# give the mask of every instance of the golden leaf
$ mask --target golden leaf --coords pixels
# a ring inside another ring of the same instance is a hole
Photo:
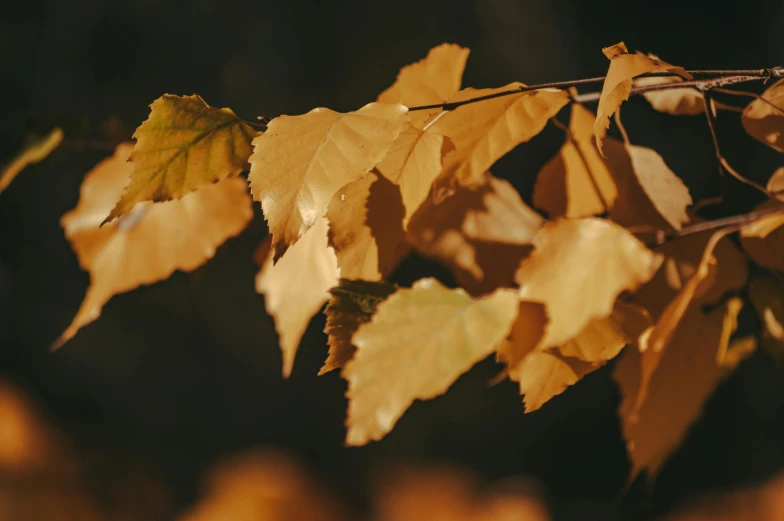
[[[27,145],[4,167],[0,171],[0,194],[5,190],[22,170],[31,164],[37,163],[43,160],[51,154],[59,145],[62,141],[63,137],[63,131],[56,126],[48,135],[37,140]]]
[[[410,251],[402,223],[404,211],[399,188],[385,178],[369,172],[369,174],[342,187],[333,197],[326,212],[329,223],[329,242],[335,249],[338,263],[343,278],[373,281],[380,280],[390,274]]]
[[[401,133],[381,163],[377,166],[377,170],[387,179],[400,187],[400,192],[405,210],[402,224],[405,229],[414,213],[425,201],[434,181],[441,171],[442,163],[442,151],[450,149],[451,145],[443,136],[420,130],[409,124],[406,129]]]
[[[564,356],[557,350],[535,350],[529,354],[517,365],[509,371],[509,375],[512,380],[519,382],[520,392],[524,397],[525,412],[528,413],[537,410],[553,397],[562,393],[565,389],[579,381],[582,377],[598,369],[603,364],[595,364]],[[624,342],[618,346],[618,351],[623,348]]]
[[[442,103],[460,89],[464,69],[470,50],[455,44],[444,43],[431,49],[425,58],[415,63],[406,66],[401,69],[394,84],[379,95],[377,101],[384,103],[399,103],[409,107]],[[427,120],[435,111],[415,111],[410,114],[412,124],[417,128],[422,128]]]
[[[784,79],[781,79],[768,88],[759,98],[751,102],[745,109],[742,115],[742,123],[749,135],[776,150],[784,153]]]
[[[657,72],[672,72],[686,79],[692,79],[692,76],[680,67],[676,67],[660,60],[640,54],[629,54],[623,42],[602,50],[610,61],[610,65],[604,83],[598,106],[597,116],[594,126],[594,134],[599,152],[603,155],[603,142],[612,116],[629,96],[633,85],[633,78],[646,73]]]
[[[755,222],[745,226],[741,231],[741,243],[744,250],[754,262],[763,267],[784,274],[784,225],[784,215],[780,212],[771,214]],[[781,201],[767,201],[757,208],[766,209],[781,205]]]
[[[52,347],[58,347],[74,336],[80,328],[98,318],[102,307],[113,295],[165,279],[176,270],[191,271],[202,265],[213,256],[217,247],[243,230],[252,217],[251,203],[244,180],[232,179],[207,186],[176,201],[158,205],[147,202],[134,206],[128,214],[109,225],[100,226],[122,191],[134,168],[127,160],[133,146],[127,143],[118,146],[113,156],[104,160],[86,175],[77,207],[63,216],[61,222],[67,237],[78,257],[81,267],[90,272],[91,282],[84,300],[74,320]]]
[[[661,262],[661,256],[650,251],[638,240],[624,229],[608,221],[594,218],[576,220],[562,219],[545,224],[536,237],[534,252],[521,265],[516,274],[521,300],[545,303],[549,320],[545,333],[538,345],[539,349],[560,346],[580,333],[591,320],[607,317],[612,312],[617,296],[624,291],[633,291],[652,277]]]
[[[327,218],[319,218],[316,222],[291,249],[289,253],[277,263],[273,263],[272,250],[268,252],[266,260],[256,277],[256,291],[265,295],[265,309],[274,319],[279,338],[283,361],[283,377],[289,377],[299,343],[311,319],[329,298],[329,290],[338,284],[340,273],[335,252],[327,243]]]
[[[437,184],[475,185],[482,182],[485,173],[499,159],[520,143],[528,141],[540,133],[549,119],[559,112],[568,102],[568,92],[552,89],[522,92],[463,106],[436,116],[427,131],[448,137],[454,146],[454,150],[445,156],[443,169]],[[524,88],[522,83],[513,83],[504,87],[493,89],[464,89],[447,101],[454,102]]]
[[[784,206],[778,201],[768,201],[757,207],[757,210],[764,210],[770,208],[779,208],[780,211],[766,215],[750,223],[743,226],[740,231],[741,238],[753,238],[764,239],[780,227],[784,225]]]
[[[382,302],[398,288],[394,285],[384,282],[370,282],[359,280],[353,280],[341,279],[339,285],[330,290],[331,297],[325,311],[327,317],[325,331],[328,336],[329,352],[328,357],[319,373],[321,375],[337,368],[342,368],[353,356],[356,350],[351,342],[351,338],[361,324],[368,322],[374,313],[378,304]]]
[[[421,279],[410,289],[401,289],[379,305],[371,321],[361,326],[352,339],[358,351],[342,372],[349,385],[347,395],[349,400],[347,444],[362,445],[371,440],[378,440],[386,434],[415,399],[429,399],[443,393],[463,373],[492,352],[508,333],[517,312],[518,300],[514,290],[501,289],[484,298],[473,299],[462,289],[448,289],[433,279]]]
[[[645,382],[644,377],[646,353],[641,353],[636,349],[626,349],[615,369],[614,377],[620,388],[623,399],[618,410],[632,465],[629,481],[646,468],[650,478],[656,475],[665,461],[681,442],[693,422],[700,413],[704,403],[719,383],[730,371],[717,363],[717,352],[725,350],[736,324],[736,318],[742,305],[738,299],[733,298],[706,316],[698,309],[691,309],[683,319],[683,325],[676,330],[669,348],[663,352],[655,373]],[[644,388],[647,397],[641,401],[638,395]]]
[[[766,188],[769,193],[773,194],[780,200],[784,201],[784,167],[779,167],[773,174],[770,178],[767,184]]]
[[[435,259],[449,267],[459,284],[471,294],[480,294],[492,291],[500,286],[513,286],[513,276],[521,260],[530,250],[530,246],[543,221],[542,217],[524,203],[515,189],[506,181],[495,177],[488,173],[481,185],[474,187],[461,187],[451,196],[441,203],[426,202],[413,217],[408,227],[408,240],[421,254]]]
[[[354,112],[343,114],[320,107],[300,116],[281,116],[270,121],[266,132],[253,140],[254,152],[250,158],[251,166],[249,177],[252,192],[256,200],[260,201],[273,238],[274,262],[326,213],[329,202],[341,187],[360,178],[381,161],[407,123],[406,108],[401,105],[371,103]]]
[[[147,201],[161,202],[180,198],[193,191],[239,173],[244,169],[251,152],[251,141],[257,133],[227,108],[218,109],[208,105],[197,95],[183,97],[167,94],[152,102],[149,118],[139,126],[134,135],[136,143],[128,159],[133,165],[129,183],[104,223],[131,211],[136,203]]]
[[[674,115],[697,115],[704,114],[705,106],[703,95],[700,91],[692,87],[672,88],[660,90],[643,91],[643,96],[655,110]],[[633,80],[634,87],[644,87],[682,82],[683,79],[676,77],[644,77]]]

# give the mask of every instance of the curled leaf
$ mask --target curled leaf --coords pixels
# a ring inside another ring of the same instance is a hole
[[[128,160],[132,163],[133,167],[129,183],[105,222],[130,212],[136,203],[146,201],[160,202],[179,198],[199,188],[237,174],[243,170],[251,153],[251,141],[257,133],[227,108],[218,109],[210,106],[198,95],[180,96],[167,94],[152,102],[149,118],[133,133],[136,143]]]

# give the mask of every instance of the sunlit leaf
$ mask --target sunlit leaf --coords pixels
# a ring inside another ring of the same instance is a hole
[[[749,135],[776,150],[784,153],[784,78],[775,83],[763,92],[760,98],[753,101],[747,106],[742,115],[742,123]]]

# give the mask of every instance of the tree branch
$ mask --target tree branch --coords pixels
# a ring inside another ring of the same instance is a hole
[[[778,66],[767,69],[749,70],[691,70],[687,71],[696,79],[679,82],[632,88],[632,94],[666,89],[691,87],[703,90],[744,82],[764,80],[784,77],[784,67]],[[409,107],[409,112],[434,109],[453,110],[461,106],[520,93],[551,88],[566,89],[574,87],[604,83],[605,76],[585,79],[546,83],[522,87],[459,101]],[[575,97],[575,101],[582,102],[597,101],[601,93],[587,93]],[[681,77],[671,72],[655,72],[641,75],[638,77]]]

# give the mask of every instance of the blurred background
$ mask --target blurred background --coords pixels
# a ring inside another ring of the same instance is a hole
[[[337,372],[316,376],[327,352],[323,317],[315,317],[301,344],[291,377],[283,381],[275,327],[254,287],[254,251],[267,234],[258,204],[253,222],[240,236],[229,240],[203,268],[112,298],[100,317],[54,354],[47,349],[73,319],[89,281],[60,229],[59,218],[76,204],[82,176],[147,117],[149,104],[163,93],[201,95],[211,106],[230,107],[243,119],[303,113],[319,105],[346,112],[367,103],[393,82],[400,67],[424,57],[431,47],[449,41],[471,48],[463,86],[496,87],[516,80],[530,84],[603,75],[608,64],[600,49],[623,40],[631,50],[650,52],[685,68],[761,68],[784,64],[784,3],[778,0],[736,2],[527,0],[399,0],[395,2],[268,0],[12,0],[3,4],[0,25],[0,161],[8,161],[29,136],[61,125],[68,140],[48,160],[25,171],[0,198],[0,379],[33,401],[31,406],[71,444],[87,487],[107,506],[155,504],[157,509],[117,519],[169,519],[191,506],[202,493],[202,481],[214,464],[253,447],[280,447],[298,459],[304,467],[357,515],[369,509],[372,482],[388,468],[408,464],[457,466],[488,482],[519,475],[548,503],[555,519],[646,519],[700,494],[763,482],[784,466],[784,380],[765,353],[757,353],[718,389],[686,440],[651,487],[624,487],[629,468],[615,413],[619,395],[609,376],[613,364],[597,371],[537,412],[525,416],[515,384],[486,385],[499,369],[490,359],[477,365],[440,398],[414,404],[385,439],[361,448],[343,447],[346,386]],[[710,136],[703,117],[677,118],[653,112],[638,98],[624,106],[624,120],[632,141],[656,149],[699,199],[720,193]],[[735,113],[718,119],[723,152],[736,169],[763,182],[781,160],[774,152],[744,136]],[[550,128],[500,161],[492,172],[511,181],[528,201],[537,169],[561,147],[562,133]],[[404,262],[392,279],[405,285],[429,273],[451,282],[447,271],[415,255]],[[740,184],[737,201],[751,197]]]

